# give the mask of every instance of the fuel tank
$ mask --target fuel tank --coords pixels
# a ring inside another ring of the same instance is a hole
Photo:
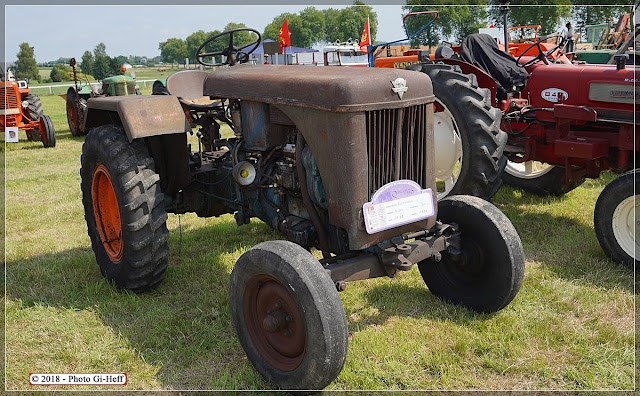
[[[527,83],[526,94],[533,108],[551,108],[555,104],[562,102],[567,105],[586,106],[595,109],[599,115],[605,115],[613,113],[621,115],[625,118],[633,119],[634,107],[634,101],[640,100],[640,87],[637,66],[628,66],[618,71],[615,65],[576,65],[556,64],[546,65],[539,63],[529,68],[530,76]],[[553,121],[553,115],[549,112],[536,112],[538,119],[545,121]]]

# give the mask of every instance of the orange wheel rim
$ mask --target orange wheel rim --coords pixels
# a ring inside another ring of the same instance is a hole
[[[112,261],[117,262],[122,258],[123,250],[123,245],[122,228],[118,202],[114,188],[108,171],[104,165],[100,164],[95,168],[92,184],[92,197],[94,214],[99,235],[103,246],[107,254]]]
[[[79,120],[78,113],[74,104],[75,103],[67,99],[66,107],[68,123],[70,124],[70,128],[73,130],[78,130],[79,128]]]

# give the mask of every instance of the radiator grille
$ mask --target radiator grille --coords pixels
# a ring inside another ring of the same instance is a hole
[[[407,179],[415,181],[425,189],[427,185],[426,145],[427,141],[427,104],[423,104],[406,108],[369,111],[366,114],[367,138],[367,144],[369,164],[369,191],[370,195],[386,183],[401,179]]]
[[[0,109],[4,110],[7,109],[12,109],[19,108],[19,101],[15,89],[12,89],[13,87],[0,86]]]

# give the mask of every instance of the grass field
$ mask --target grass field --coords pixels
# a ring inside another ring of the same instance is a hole
[[[92,252],[83,217],[79,173],[82,138],[71,138],[66,120],[63,100],[56,96],[42,97],[45,113],[51,115],[57,131],[57,147],[48,149],[21,136],[21,142],[6,146],[6,385],[9,390],[66,389],[70,387],[30,387],[28,373],[129,373],[127,386],[76,387],[72,389],[163,390],[190,389],[267,389],[271,388],[251,367],[234,334],[227,297],[228,277],[237,258],[253,244],[279,237],[265,225],[254,219],[249,226],[237,227],[232,216],[205,219],[183,214],[179,234],[179,216],[169,215],[170,247],[169,268],[164,282],[152,292],[137,295],[115,289],[102,278]],[[526,272],[521,291],[510,305],[496,314],[481,315],[441,301],[428,292],[416,268],[393,279],[377,279],[350,284],[342,294],[349,328],[349,352],[343,372],[327,389],[350,389],[617,390],[634,390],[634,273],[607,259],[597,243],[592,226],[593,208],[598,194],[614,176],[606,174],[561,197],[539,198],[504,186],[492,201],[510,218],[522,239],[526,256]]]

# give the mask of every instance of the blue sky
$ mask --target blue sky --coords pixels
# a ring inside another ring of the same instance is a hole
[[[20,43],[27,42],[35,48],[36,61],[40,62],[73,57],[80,58],[85,50],[92,50],[99,42],[105,42],[108,55],[142,55],[151,57],[159,55],[158,43],[170,37],[184,38],[196,30],[221,30],[229,22],[243,23],[262,32],[275,16],[285,12],[296,13],[308,6],[296,5],[259,5],[163,6],[133,5],[129,6],[51,5],[7,5],[5,9],[5,41],[6,61],[15,61]],[[375,5],[373,10],[377,13],[379,24],[376,40],[391,41],[405,37],[401,21],[403,13],[400,5]],[[345,6],[317,6],[318,9],[331,8],[341,8]],[[25,29],[25,18],[29,21]]]

